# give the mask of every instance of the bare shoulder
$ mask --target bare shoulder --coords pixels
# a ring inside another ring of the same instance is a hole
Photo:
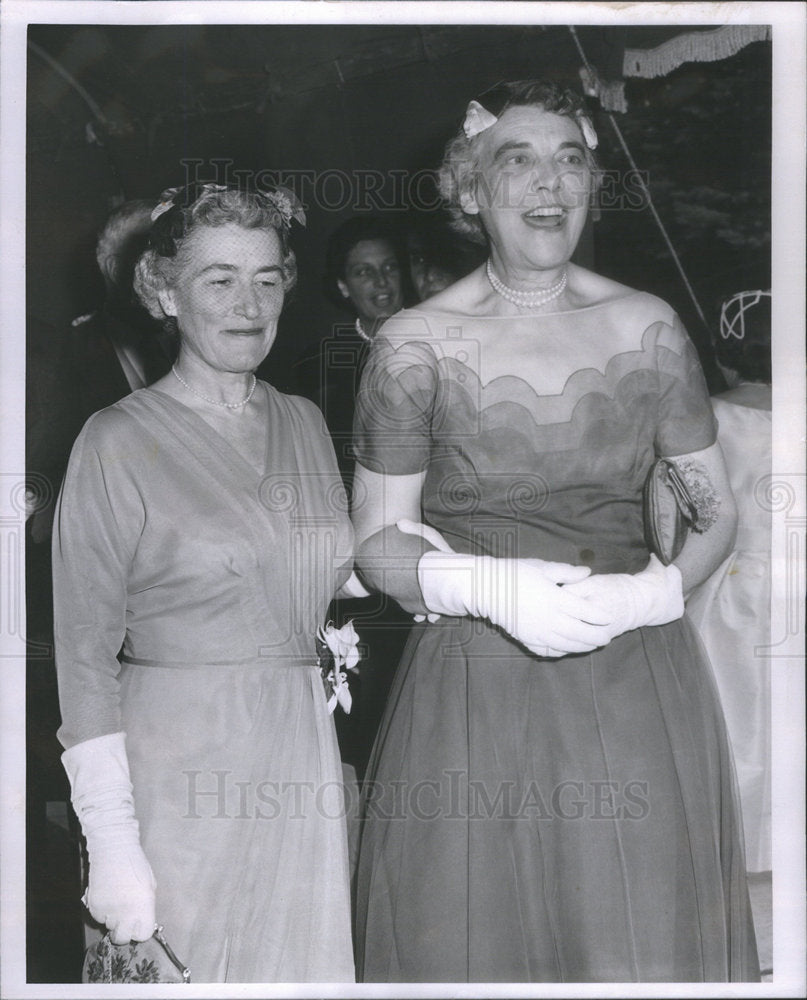
[[[490,287],[486,277],[484,265],[481,265],[467,275],[423,303],[421,308],[428,310],[436,315],[460,315],[465,316],[478,314],[483,305],[485,300],[490,294]]]
[[[460,318],[474,317],[484,315],[484,298],[490,293],[490,288],[484,276],[484,268],[478,268],[452,285],[417,306],[403,310],[386,321],[380,333],[381,337],[394,343],[419,341],[425,342],[444,339],[447,331],[452,328]]]
[[[652,293],[638,290],[584,268],[572,265],[569,269],[569,286],[566,295],[573,310],[600,306],[611,311],[621,325],[646,328],[656,323],[661,323],[671,328],[676,322],[676,311],[665,301]]]
[[[458,318],[476,314],[476,301],[478,297],[473,292],[473,283],[468,280],[473,276],[468,276],[433,297],[418,305],[401,311],[386,321],[379,333],[378,338],[395,344],[432,341],[436,338],[441,339],[445,336],[445,332]]]

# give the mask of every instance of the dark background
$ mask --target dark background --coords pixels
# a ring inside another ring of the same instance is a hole
[[[27,297],[29,357],[47,355],[51,342],[68,335],[71,320],[100,306],[105,292],[95,262],[95,240],[111,209],[125,199],[151,197],[187,179],[190,160],[200,180],[234,180],[238,170],[281,177],[305,203],[309,226],[294,233],[301,280],[281,319],[279,337],[261,373],[284,388],[291,360],[349,318],[330,305],[320,291],[327,235],[356,212],[384,209],[404,219],[413,202],[434,203],[428,173],[438,165],[444,144],[460,125],[467,101],[501,80],[544,76],[579,88],[581,57],[566,26],[104,26],[38,25],[29,27],[27,114]],[[679,311],[700,352],[713,392],[723,388],[709,352],[722,298],[742,289],[770,287],[771,43],[755,41],[727,60],[687,63],[657,80],[626,80],[627,112],[613,115],[648,185],[706,318],[701,321],[650,212],[626,176],[629,165],[607,114],[590,102],[609,194],[585,232],[578,255],[581,263],[629,285],[657,293]],[[33,982],[77,982],[82,950],[77,830],[65,805],[68,795],[55,735],[58,717],[52,659],[35,653],[28,663],[28,979]],[[588,58],[607,81],[621,81],[624,48],[650,48],[689,28],[585,27],[576,30]],[[57,410],[58,372],[46,383],[47,362],[29,368],[40,375],[28,398],[40,401],[41,415],[29,408],[29,420],[48,425],[48,407]],[[49,584],[28,599],[28,635],[50,643]],[[29,589],[49,578],[46,544],[39,544],[42,573],[28,555]],[[359,182],[362,170],[377,178],[376,200]]]
[[[434,204],[427,172],[439,164],[443,145],[460,124],[467,101],[499,80],[543,76],[579,87],[580,56],[567,26],[102,26],[38,25],[29,27],[28,73],[27,246],[28,313],[59,328],[99,305],[103,290],[94,262],[94,240],[110,209],[122,199],[157,196],[164,188],[183,182],[191,168],[204,180],[222,180],[224,170],[297,174],[290,183],[307,206],[309,227],[295,235],[301,277],[296,297],[285,312],[269,364],[281,377],[291,359],[347,318],[323,300],[321,285],[326,237],[344,218],[375,207],[402,215],[413,200]],[[711,329],[715,329],[721,298],[747,287],[770,287],[771,43],[753,42],[733,57],[710,63],[687,63],[661,79],[626,81],[627,112],[614,114],[639,168],[647,174],[652,195]],[[709,338],[648,209],[618,197],[588,229],[580,261],[629,285],[655,292],[678,308],[701,353],[713,390],[722,387],[710,361]],[[624,46],[649,48],[689,28],[583,26],[576,31],[589,60],[607,80],[621,80]],[[628,165],[606,114],[591,101],[603,167],[612,173],[611,190],[624,195]],[[375,171],[381,185],[374,196],[362,195],[357,172]],[[182,160],[202,161],[196,168],[182,167]]]

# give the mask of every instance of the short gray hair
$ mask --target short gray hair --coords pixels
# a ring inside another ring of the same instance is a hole
[[[466,213],[462,206],[462,197],[473,190],[478,172],[480,143],[477,135],[468,140],[461,126],[457,133],[447,144],[438,176],[439,190],[446,203],[452,226],[459,233],[475,242],[485,244],[487,239],[479,216]],[[527,80],[499,84],[478,98],[483,107],[498,118],[511,107],[533,106],[570,119],[580,126],[580,118],[587,114],[583,98],[575,91],[547,81]],[[587,164],[596,177],[599,168],[594,153],[584,144]]]

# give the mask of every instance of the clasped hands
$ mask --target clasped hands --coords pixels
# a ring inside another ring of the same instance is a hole
[[[681,617],[684,609],[681,575],[676,566],[664,566],[652,554],[647,567],[638,574],[591,574],[589,567],[532,559],[503,559],[454,553],[439,533],[428,526],[405,520],[396,524],[401,532],[420,535],[437,548],[424,554],[418,562],[418,579],[430,619],[435,615],[483,617],[498,626],[536,655],[556,658],[572,653],[583,653],[608,644],[615,636],[642,626],[664,624]]]

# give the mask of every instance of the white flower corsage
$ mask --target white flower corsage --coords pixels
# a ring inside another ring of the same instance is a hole
[[[331,621],[317,629],[317,648],[320,671],[327,699],[328,712],[332,713],[338,703],[347,714],[351,711],[352,699],[347,680],[347,670],[356,671],[360,656],[358,648],[359,637],[351,620],[338,630]]]

